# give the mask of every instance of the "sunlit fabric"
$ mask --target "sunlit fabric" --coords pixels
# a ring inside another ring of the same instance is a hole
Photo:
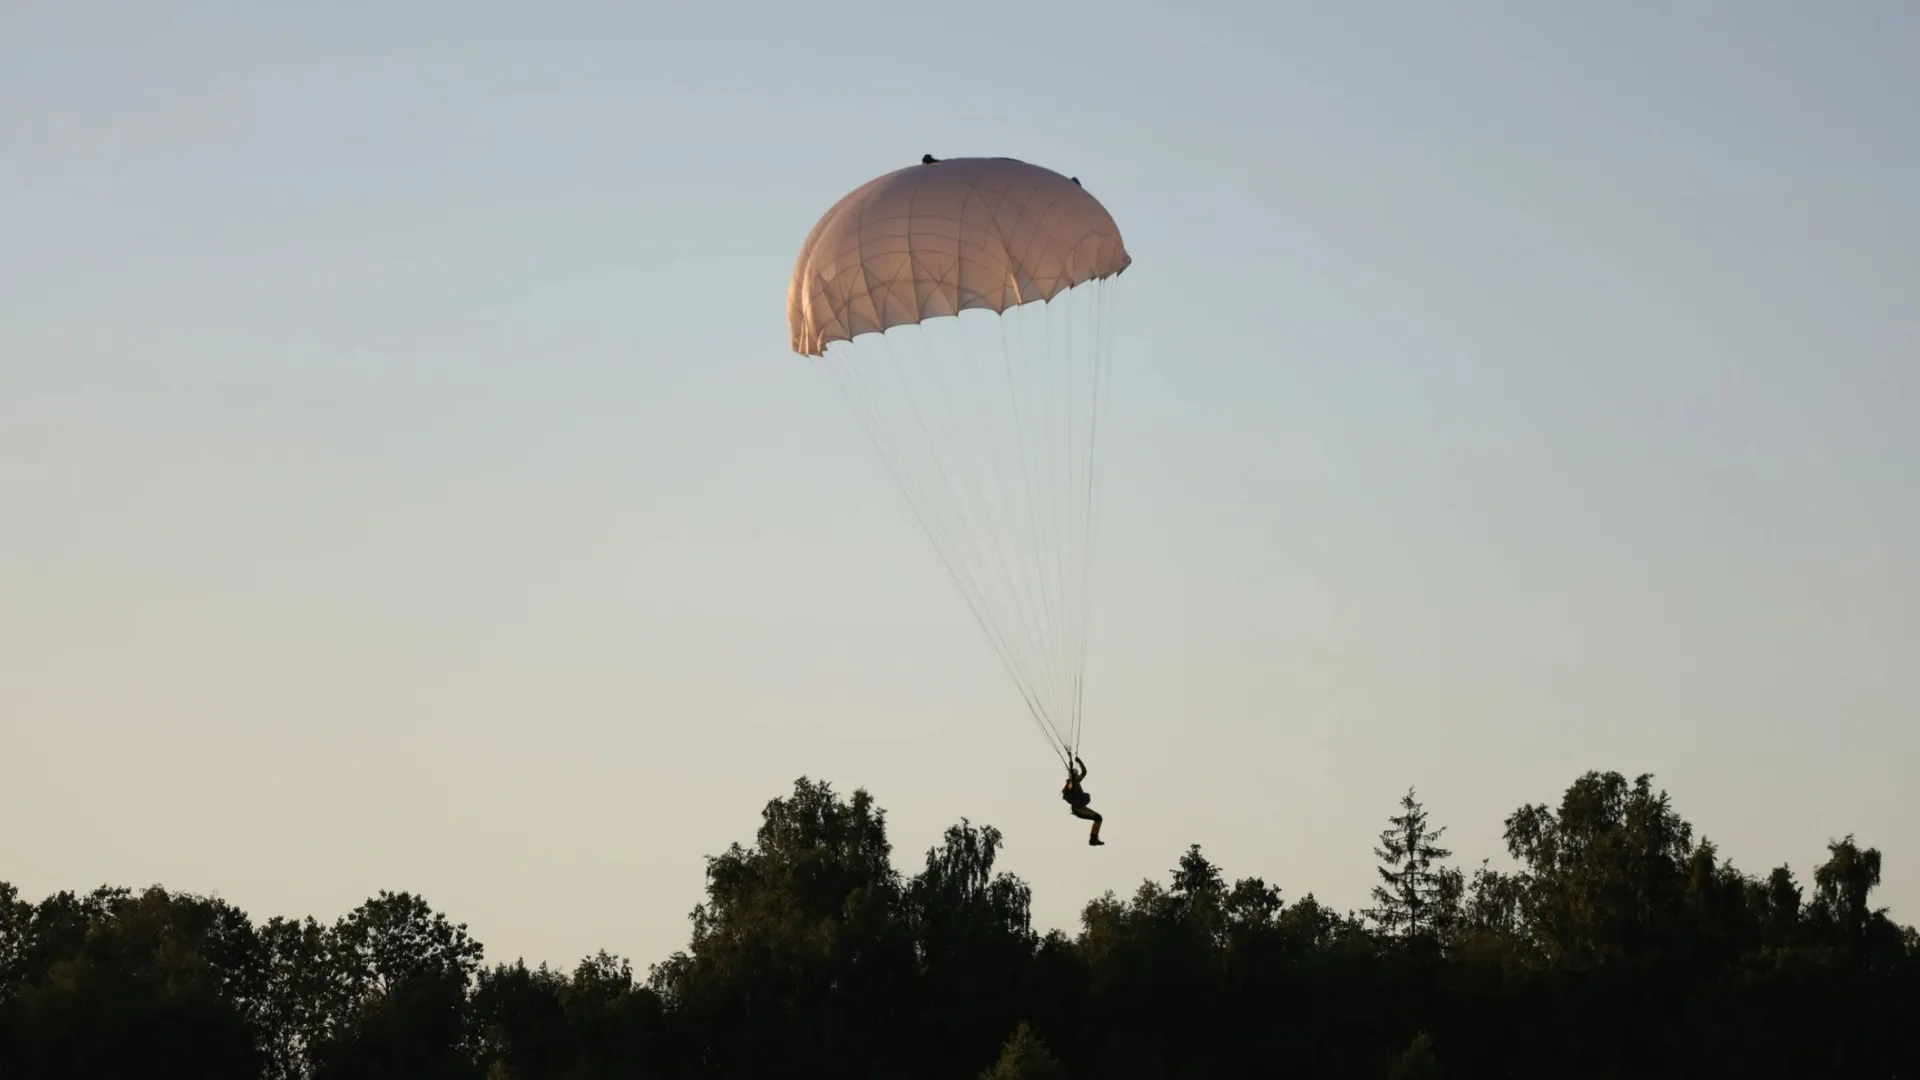
[[[1131,263],[1116,223],[1099,201],[1067,176],[1011,158],[963,158],[907,167],[875,179],[846,195],[819,220],[802,246],[789,286],[787,312],[793,350],[803,355],[821,355],[828,343],[970,309],[1000,311],[1029,302],[1047,300],[1076,285],[1121,273]]]

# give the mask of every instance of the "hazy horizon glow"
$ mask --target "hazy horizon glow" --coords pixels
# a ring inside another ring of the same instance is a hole
[[[421,892],[503,958],[568,964],[602,946],[647,965],[684,945],[705,856],[751,839],[760,807],[804,775],[874,792],[907,873],[960,816],[1006,832],[1004,864],[1034,885],[1036,923],[1073,929],[1084,901],[1165,874],[1193,841],[1224,868],[1347,908],[1365,905],[1375,836],[1413,784],[1463,866],[1502,865],[1501,818],[1593,769],[1653,773],[1685,816],[1748,873],[1789,862],[1803,882],[1841,834],[1885,853],[1882,905],[1920,921],[1919,726],[1920,502],[1920,69],[1920,8],[1881,0],[1816,13],[1800,4],[1707,2],[1658,16],[1597,4],[1250,4],[1182,16],[1154,6],[907,8],[700,4],[669,12],[588,0],[559,13],[494,2],[294,7],[221,2],[24,4],[0,13],[0,821],[0,874],[30,898],[107,883],[221,894],[255,915],[339,916],[380,888]],[[781,303],[798,244],[834,198],[921,155],[1012,155],[1081,177],[1115,215],[1132,255],[1118,325],[1083,744],[1108,847],[1090,852],[1016,694],[824,379],[788,350]]]

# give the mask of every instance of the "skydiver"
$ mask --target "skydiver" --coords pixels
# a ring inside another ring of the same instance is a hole
[[[1103,817],[1089,808],[1090,794],[1079,785],[1088,773],[1085,763],[1075,756],[1074,763],[1079,769],[1069,766],[1067,780],[1062,790],[1062,798],[1070,805],[1073,816],[1091,821],[1089,840],[1090,846],[1103,846],[1104,842],[1099,837]]]

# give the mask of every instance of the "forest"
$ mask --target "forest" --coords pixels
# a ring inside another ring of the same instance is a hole
[[[1726,862],[1649,777],[1593,772],[1574,779],[1555,804],[1522,805],[1503,822],[1511,868],[1457,868],[1415,790],[1383,811],[1371,905],[1342,912],[1282,883],[1230,875],[1195,846],[1170,854],[1167,878],[1088,901],[1072,934],[1032,926],[1029,885],[995,866],[1003,834],[964,819],[950,826],[911,875],[896,869],[885,813],[868,794],[805,778],[766,805],[754,840],[711,857],[686,946],[642,971],[603,951],[566,970],[493,962],[463,925],[410,892],[383,892],[333,921],[275,916],[261,921],[217,898],[154,887],[54,893],[33,903],[0,881],[0,1077],[538,1080],[789,1077],[954,1078],[1873,1077],[1920,1077],[1920,936],[1874,905],[1882,855],[1847,835],[1808,855],[1804,878],[1785,864],[1755,877]]]

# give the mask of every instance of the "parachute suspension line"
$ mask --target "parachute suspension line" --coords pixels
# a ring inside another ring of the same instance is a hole
[[[950,540],[944,544],[936,537],[935,544],[986,633],[1006,662],[1044,735],[1051,730],[1058,739],[1042,699],[1036,702],[1037,691],[1032,669],[1021,661],[1012,636],[997,617],[993,605],[989,604],[976,572],[978,560],[965,557],[975,548],[961,549]],[[883,335],[892,366],[918,422],[920,416],[918,405],[906,383],[891,336]],[[929,455],[945,482],[947,475],[938,451],[922,422],[921,430],[929,445]],[[962,519],[957,530],[968,542],[973,540],[972,531]],[[937,374],[941,366],[939,358],[930,358],[926,366]],[[950,495],[954,493],[950,482],[945,484]]]
[[[1063,377],[1054,388],[1060,420],[1056,421],[1062,439],[1059,465],[1053,478],[1059,525],[1055,539],[1059,553],[1054,565],[1061,637],[1059,663],[1063,669],[1060,707],[1068,722],[1070,742],[1078,736],[1073,734],[1073,695],[1081,670],[1072,635],[1084,602],[1075,570],[1076,542],[1079,531],[1078,508],[1072,497],[1086,428],[1078,415],[1078,404],[1086,383],[1079,369],[1082,361],[1074,343],[1074,329],[1088,290],[1070,291],[1049,303],[1060,307],[1062,338],[1057,361],[1050,331],[1048,365],[1062,369]]]
[[[1062,701],[1062,711],[1068,712],[1069,754],[1079,745],[1079,717],[1074,699],[1081,680],[1081,664],[1072,641],[1087,594],[1084,580],[1072,583],[1073,565],[1067,560],[1080,554],[1074,549],[1085,520],[1075,523],[1075,487],[1078,443],[1075,439],[1075,391],[1077,359],[1073,346],[1073,298],[1069,298],[1060,332],[1064,336],[1068,389],[1061,409],[1066,412],[1066,435],[1060,480],[1060,513],[1066,518],[1060,531],[1060,561],[1053,566],[1060,575],[1060,625],[1062,662],[1069,665],[1067,696]],[[1052,363],[1052,334],[1048,334],[1048,368]]]
[[[992,570],[980,556],[980,539],[968,525],[963,489],[978,502],[986,502],[963,455],[941,454],[937,439],[951,436],[957,426],[952,393],[939,373],[943,358],[923,357],[917,366],[904,363],[892,334],[880,334],[892,379],[871,370],[879,365],[873,350],[854,343],[837,343],[823,359],[846,404],[903,494],[972,613],[1019,689],[1040,732],[1061,759],[1068,741],[1058,726],[1067,720],[1058,707],[1048,708],[1047,691],[1016,645],[1022,636],[1028,646],[1026,657],[1044,659],[1049,653],[1035,637],[1033,625],[1007,563],[1005,545],[986,544],[999,563],[999,576],[1023,632],[1017,638],[991,599]],[[941,409],[914,393],[907,376],[909,366],[933,371]],[[905,416],[882,405],[882,399],[905,397]],[[940,514],[939,491],[961,507],[947,514]],[[918,432],[922,454],[909,454],[905,444],[916,441],[908,428]],[[900,387],[901,395],[888,394],[883,385],[890,381]],[[996,476],[1005,474],[996,457]]]
[[[1044,473],[1044,463],[1036,464],[1034,459],[1041,451],[1041,432],[1028,433],[1028,426],[1039,394],[1027,393],[1027,409],[1021,409],[1022,395],[1019,384],[1037,382],[1040,377],[1034,374],[1029,358],[1031,350],[1027,348],[1027,320],[1021,319],[1017,334],[1021,342],[1018,350],[1010,343],[1004,317],[1000,326],[1009,400],[1021,465],[1022,491],[1026,508],[1027,540],[1033,555],[1033,569],[1036,591],[1040,594],[1036,601],[1044,617],[1051,616],[1051,606],[1048,600],[1046,562],[1042,554],[1043,541],[1041,531],[1045,519],[1036,508],[1035,499],[1038,477]],[[1070,760],[1070,736],[1064,736],[1049,722],[1062,757]],[[1020,355],[1019,376],[1015,375],[1014,355],[1017,351]],[[1016,308],[1009,315],[1017,318],[1021,310]]]
[[[1049,580],[1050,626],[1054,628],[1054,641],[1062,641],[1068,600],[1064,582],[1065,538],[1072,525],[1061,496],[1061,473],[1070,463],[1071,438],[1069,418],[1062,415],[1066,404],[1058,386],[1062,379],[1046,377],[1059,371],[1069,381],[1072,373],[1072,356],[1068,354],[1064,368],[1055,362],[1053,300],[1050,299],[1041,305],[1048,317],[1041,327],[1045,350],[1042,371],[1044,391],[1046,433],[1058,433],[1048,443],[1046,482],[1049,513],[1049,539],[1053,557],[1046,569]],[[1071,307],[1063,303],[1061,323],[1071,327]],[[1060,666],[1061,657],[1056,653],[1050,658],[1055,669]]]
[[[1109,362],[1107,281],[1096,281],[997,315],[977,311],[836,343],[821,359],[854,419],[877,454],[1019,692],[1037,729],[1064,765],[1078,752],[1083,731],[1092,554],[1098,517],[1099,459]],[[969,340],[975,330],[997,336],[1001,357],[991,357],[994,346]],[[989,332],[980,320],[990,317],[1001,325]]]
[[[1005,543],[995,547],[1001,582],[1018,618],[1031,654],[1043,662],[1047,658],[1046,642],[1050,640],[1046,629],[1039,621],[1044,612],[1030,611],[1022,596],[1022,582],[1017,582]],[[986,444],[992,461],[992,477],[998,498],[992,505],[1004,514],[1012,514],[1006,489],[1005,463],[1000,455],[989,448],[1003,443],[991,429],[991,405],[983,393],[974,399],[975,419],[985,431]],[[960,335],[959,344],[963,367],[970,372],[977,372],[985,366],[977,361],[965,335]],[[1036,685],[1032,694],[1043,702],[1040,712],[1046,717],[1044,727],[1058,737],[1056,719],[1044,704],[1049,696],[1043,686]],[[990,523],[999,519],[999,515],[986,514]],[[1017,520],[1004,523],[1010,532]],[[1036,672],[1029,669],[1030,674],[1043,675],[1044,669]]]
[[[1019,382],[1027,385],[1028,408],[1020,408],[1021,392],[1012,373],[1013,346],[1004,348],[1009,362],[1009,392],[1021,437],[1019,444],[1027,466],[1028,498],[1052,499],[1048,514],[1030,513],[1030,535],[1041,598],[1048,613],[1048,690],[1040,692],[1051,718],[1067,729],[1060,746],[1069,759],[1077,752],[1084,713],[1084,680],[1095,503],[1092,494],[1098,447],[1098,422],[1107,368],[1103,320],[1106,281],[1094,281],[1048,300],[1009,311],[1009,317],[1044,316],[1042,349],[1030,346],[1024,319],[1017,333],[1022,340]],[[1056,349],[1052,323],[1061,322],[1062,341]],[[1089,317],[1089,329],[1075,326],[1082,313]],[[1092,347],[1084,371],[1079,370],[1088,342]],[[1029,433],[1026,428],[1036,421],[1042,430]],[[1052,556],[1051,564],[1041,552],[1042,547]]]
[[[1095,282],[1091,332],[1093,339],[1090,401],[1088,423],[1088,449],[1086,465],[1074,496],[1083,499],[1081,549],[1079,558],[1082,598],[1075,643],[1078,653],[1078,669],[1082,677],[1075,687],[1073,733],[1075,753],[1080,745],[1084,715],[1084,676],[1091,618],[1094,536],[1098,521],[1098,509],[1094,494],[1099,465],[1100,429],[1108,367],[1106,350],[1110,339],[1104,332],[1107,282]]]
[[[1080,747],[1084,709],[1084,676],[1091,621],[1091,580],[1099,522],[1100,432],[1111,375],[1111,355],[1113,336],[1109,328],[1112,310],[1107,293],[1118,286],[1117,278],[1092,282],[1092,382],[1088,426],[1088,445],[1086,467],[1082,475],[1083,489],[1074,494],[1083,498],[1081,547],[1079,558],[1081,577],[1081,600],[1078,611],[1079,622],[1075,630],[1077,657],[1071,730],[1072,746],[1069,754],[1076,755]]]
[[[1081,667],[1073,639],[1085,597],[1084,582],[1077,581],[1070,559],[1077,557],[1081,522],[1075,510],[1079,508],[1073,499],[1079,477],[1078,434],[1085,434],[1085,423],[1080,423],[1075,392],[1080,381],[1073,344],[1073,307],[1068,307],[1068,315],[1060,327],[1068,372],[1066,399],[1066,435],[1060,480],[1060,512],[1066,519],[1060,532],[1060,560],[1056,565],[1060,574],[1060,613],[1063,661],[1069,664],[1068,695],[1062,705],[1068,716],[1068,739],[1079,745],[1079,720],[1073,706],[1073,695],[1081,679]]]
[[[1042,411],[1044,501],[1048,509],[1044,542],[1052,559],[1043,562],[1044,590],[1055,649],[1049,656],[1054,674],[1054,707],[1069,730],[1063,746],[1072,758],[1072,686],[1076,675],[1070,634],[1077,598],[1069,587],[1071,575],[1068,563],[1074,531],[1074,504],[1064,496],[1071,488],[1074,456],[1073,393],[1076,358],[1071,349],[1071,331],[1077,304],[1085,295],[1069,290],[1033,307],[1045,316],[1039,329],[1044,347],[1036,367]],[[1057,322],[1068,340],[1057,351],[1054,329]]]
[[[1008,657],[1016,678],[1024,683],[1034,683],[1036,676],[1045,672],[1011,660],[1018,655],[1011,629],[994,616],[994,606],[987,602],[981,580],[973,576],[974,570],[986,576],[986,584],[993,584],[992,567],[962,556],[956,560],[960,565],[949,569],[968,578],[985,616],[975,613]],[[1034,625],[1020,599],[1020,593],[1008,562],[1004,544],[992,544],[990,536],[988,545],[998,565],[1000,583],[1005,587],[1005,597],[1012,605],[1031,657],[1037,655],[1043,664],[1047,654],[1041,643],[1047,639],[1044,632],[1036,638]],[[950,435],[962,426],[953,405],[953,396],[941,372],[947,365],[942,357],[928,357],[925,367],[932,373],[942,414],[947,421],[946,430]],[[991,533],[994,516],[981,490],[981,480],[976,469],[964,468],[965,462],[959,462],[954,469],[966,483],[968,495],[973,496],[972,504],[980,508],[983,528]],[[1044,733],[1051,731],[1057,741],[1060,737],[1052,711],[1045,704],[1047,696],[1043,684],[1034,686],[1028,696],[1030,712],[1036,712]],[[899,373],[898,354],[890,340],[887,347]],[[962,333],[959,343],[964,359],[971,360]],[[972,528],[963,528],[969,542],[976,539]],[[977,555],[977,545],[968,550]],[[900,379],[905,390],[905,382],[903,374]],[[1033,700],[1039,698],[1037,710]],[[998,459],[994,459],[997,472]]]
[[[991,630],[988,618],[979,608],[975,595],[945,556],[951,545],[943,542],[942,522],[929,517],[924,484],[917,484],[905,466],[906,456],[901,450],[896,433],[889,430],[881,415],[873,388],[863,376],[857,359],[849,356],[851,349],[830,350],[838,357],[824,357],[845,401],[895,481],[901,488],[922,529],[941,554],[950,576],[987,632],[990,641],[1027,700],[1029,711],[1039,720],[1038,706],[1025,691],[1026,683],[998,636]]]
[[[1092,409],[1081,425],[1089,444],[1085,460],[1076,458],[1070,467],[1065,502],[1079,512],[1070,538],[1074,568],[1080,571],[1075,582],[1076,602],[1073,612],[1074,618],[1065,647],[1073,652],[1075,677],[1070,705],[1070,729],[1074,753],[1078,750],[1081,733],[1085,652],[1078,646],[1088,599],[1084,557],[1089,523],[1086,504],[1080,497],[1092,463],[1093,444]],[[1088,382],[1093,385],[1098,372],[1098,336],[1093,336],[1095,347]],[[1068,352],[1072,353],[1071,337],[1076,328],[1071,321],[1065,329],[1069,339]],[[1097,303],[1100,285],[1097,281],[1092,286],[1090,299]],[[1069,426],[1083,419],[1076,413]]]

